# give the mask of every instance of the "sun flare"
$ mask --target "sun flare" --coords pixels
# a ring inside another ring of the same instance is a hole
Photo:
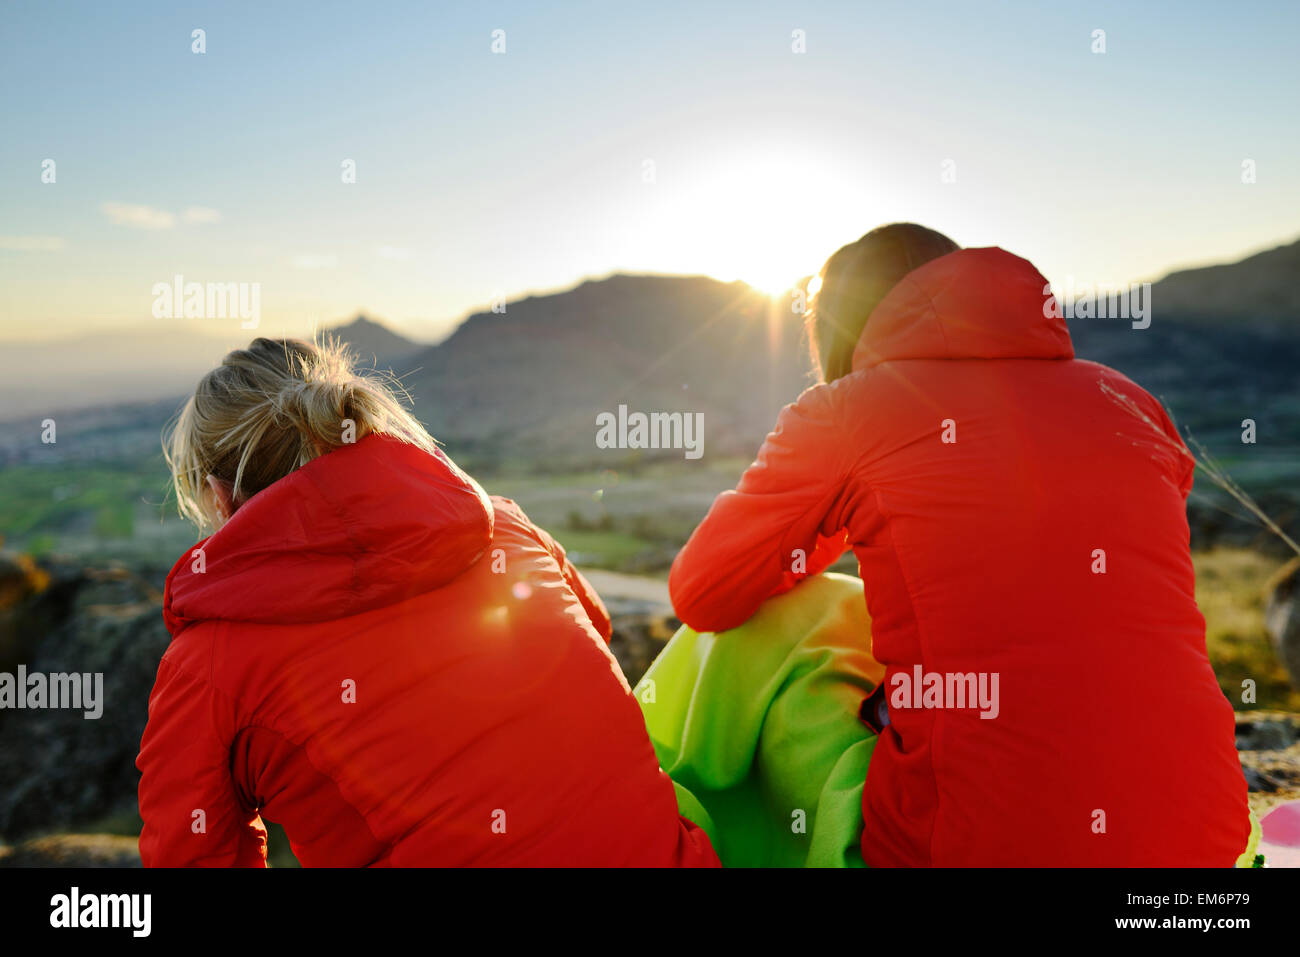
[[[790,277],[783,273],[773,273],[756,276],[742,276],[742,281],[756,290],[765,294],[771,298],[776,298],[793,288],[796,284],[799,277]]]
[[[676,197],[680,208],[690,208],[692,221],[708,225],[686,235],[675,228],[674,245],[681,254],[689,250],[710,275],[726,280],[740,280],[775,299],[793,288],[805,277],[816,274],[833,250],[862,231],[856,228],[869,217],[854,212],[866,206],[861,183],[838,175],[821,157],[775,154],[762,157],[736,156],[701,173],[693,188]],[[684,215],[669,217],[674,223],[687,220]]]

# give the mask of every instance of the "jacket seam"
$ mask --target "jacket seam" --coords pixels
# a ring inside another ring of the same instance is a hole
[[[890,539],[890,543],[908,599],[916,629],[918,644],[920,648],[920,661],[923,674],[926,670],[927,654],[927,644],[921,624],[921,618],[913,595],[913,591],[898,547],[893,534],[893,516],[884,508],[877,489],[872,485],[871,491],[881,515],[885,517]],[[933,866],[935,856],[934,849],[940,805],[940,794],[937,784],[938,776],[936,766],[938,758],[940,732],[944,709],[936,709],[933,730],[931,737],[931,758],[929,762],[929,778],[935,794],[935,810],[930,832],[928,866]]]
[[[385,841],[375,834],[368,819],[358,806],[345,796],[337,778],[320,767],[313,759],[305,743],[298,743],[292,737],[273,727],[261,724],[251,723],[240,728],[240,732],[247,730],[265,731],[275,735],[299,752],[316,773],[330,782],[342,803],[354,811],[374,843],[385,848],[385,852],[391,852],[394,844]],[[385,854],[380,854],[374,860],[382,858]],[[259,804],[258,812],[260,816],[261,808]]]
[[[381,840],[370,827],[368,820],[358,807],[345,797],[335,776],[321,769],[312,759],[304,744],[297,743],[285,733],[271,726],[258,723],[241,723],[235,720],[237,727],[229,742],[222,742],[209,708],[208,715],[210,730],[217,741],[223,743],[228,763],[235,738],[244,730],[263,730],[276,734],[301,752],[313,769],[333,785],[341,801],[355,811],[375,843],[383,845],[391,851],[392,845]],[[237,716],[242,703],[238,697],[227,692],[214,682],[163,657],[170,668],[194,682],[202,684],[212,693],[228,701]],[[238,860],[238,847],[231,861]],[[231,775],[231,785],[233,790],[235,781]],[[255,808],[258,813],[260,818],[260,808]],[[213,655],[215,650],[213,642]]]
[[[226,700],[237,716],[239,708],[239,701],[219,688],[214,681],[176,663],[164,654],[162,662],[175,672],[193,683],[201,685],[211,693],[218,695]],[[218,730],[211,707],[206,710],[209,731],[215,741],[223,746],[226,754],[228,768],[230,752],[234,740],[233,735],[229,742],[223,741],[223,736]],[[208,667],[210,671],[214,668],[215,642],[210,642]],[[231,858],[231,867],[239,860],[239,847],[238,842]],[[232,776],[230,783],[233,793],[234,785]],[[235,797],[237,804],[241,803],[236,792]]]
[[[935,323],[939,329],[944,345],[945,352],[949,355],[955,354],[948,337],[944,323],[941,318],[933,297],[926,289],[918,284],[918,288],[925,299]],[[950,276],[947,285],[951,285],[953,280]]]

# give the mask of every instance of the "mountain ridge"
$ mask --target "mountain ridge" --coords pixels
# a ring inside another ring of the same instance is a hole
[[[714,436],[734,452],[750,443],[730,439],[771,425],[777,411],[811,381],[801,317],[792,313],[790,295],[772,298],[738,281],[726,282],[708,277],[617,272],[584,280],[560,292],[532,294],[505,304],[504,312],[474,311],[437,344],[417,342],[363,313],[322,330],[347,342],[364,366],[391,367],[414,397],[418,411],[438,436],[484,449],[505,438],[518,443],[520,455],[574,446],[574,432],[589,431],[596,415],[625,402],[631,408],[707,412]],[[1269,368],[1291,355],[1300,301],[1300,240],[1259,252],[1232,263],[1176,270],[1152,284],[1153,329],[1128,331],[1127,324],[1086,320],[1070,322],[1078,353],[1143,377],[1153,368],[1160,388],[1174,387],[1187,369],[1251,378],[1241,366],[1257,359]],[[239,347],[253,331],[213,339],[167,329],[139,338],[100,335],[82,352],[68,342],[1,349],[0,378],[6,385],[3,419],[181,397],[226,348]],[[1222,363],[1221,346],[1233,360]]]
[[[1257,323],[1281,320],[1293,323],[1300,316],[1300,239],[1252,254],[1232,262],[1180,269],[1170,272],[1152,284],[1152,304],[1157,314],[1191,320],[1244,320]]]

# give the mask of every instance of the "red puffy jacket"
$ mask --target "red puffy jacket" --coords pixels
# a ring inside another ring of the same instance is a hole
[[[718,865],[706,835],[678,815],[673,785],[658,765],[637,704],[607,645],[610,622],[602,604],[556,543],[509,500],[488,498],[449,458],[373,435],[316,459],[247,501],[224,526],[178,562],[167,579],[164,614],[173,639],[161,662],[139,756],[142,861],[147,865],[264,865],[266,834],[259,815],[282,824],[303,865]]]
[[[1231,865],[1248,843],[1247,790],[1235,750],[1233,714],[1207,659],[1204,621],[1196,605],[1185,505],[1195,465],[1160,404],[1121,373],[1074,357],[1070,338],[1044,280],[1031,264],[997,248],[957,250],[906,275],[872,313],[855,351],[852,374],[807,390],[785,411],[735,491],[722,494],[674,563],[670,585],[678,616],[698,630],[723,630],[744,622],[766,598],[823,569],[852,546],[864,580],[875,656],[886,666],[891,721],[874,749],[865,785],[863,855],[868,865]],[[982,674],[996,707],[972,707],[969,694]]]

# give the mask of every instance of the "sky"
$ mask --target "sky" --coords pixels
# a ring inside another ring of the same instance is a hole
[[[34,3],[0,0],[0,341],[120,330],[179,320],[153,316],[158,282],[257,283],[262,315],[293,335],[364,312],[425,340],[497,298],[561,289],[614,272],[706,274],[774,290],[818,269],[829,253],[880,223],[910,219],[944,231],[964,246],[998,245],[1031,259],[1050,280],[1115,284],[1155,278],[1176,267],[1231,260],[1300,236],[1299,3],[1169,3],[674,3]],[[204,30],[205,53],[194,53],[193,30]],[[1256,182],[1242,183],[1244,161],[1254,162]]]

